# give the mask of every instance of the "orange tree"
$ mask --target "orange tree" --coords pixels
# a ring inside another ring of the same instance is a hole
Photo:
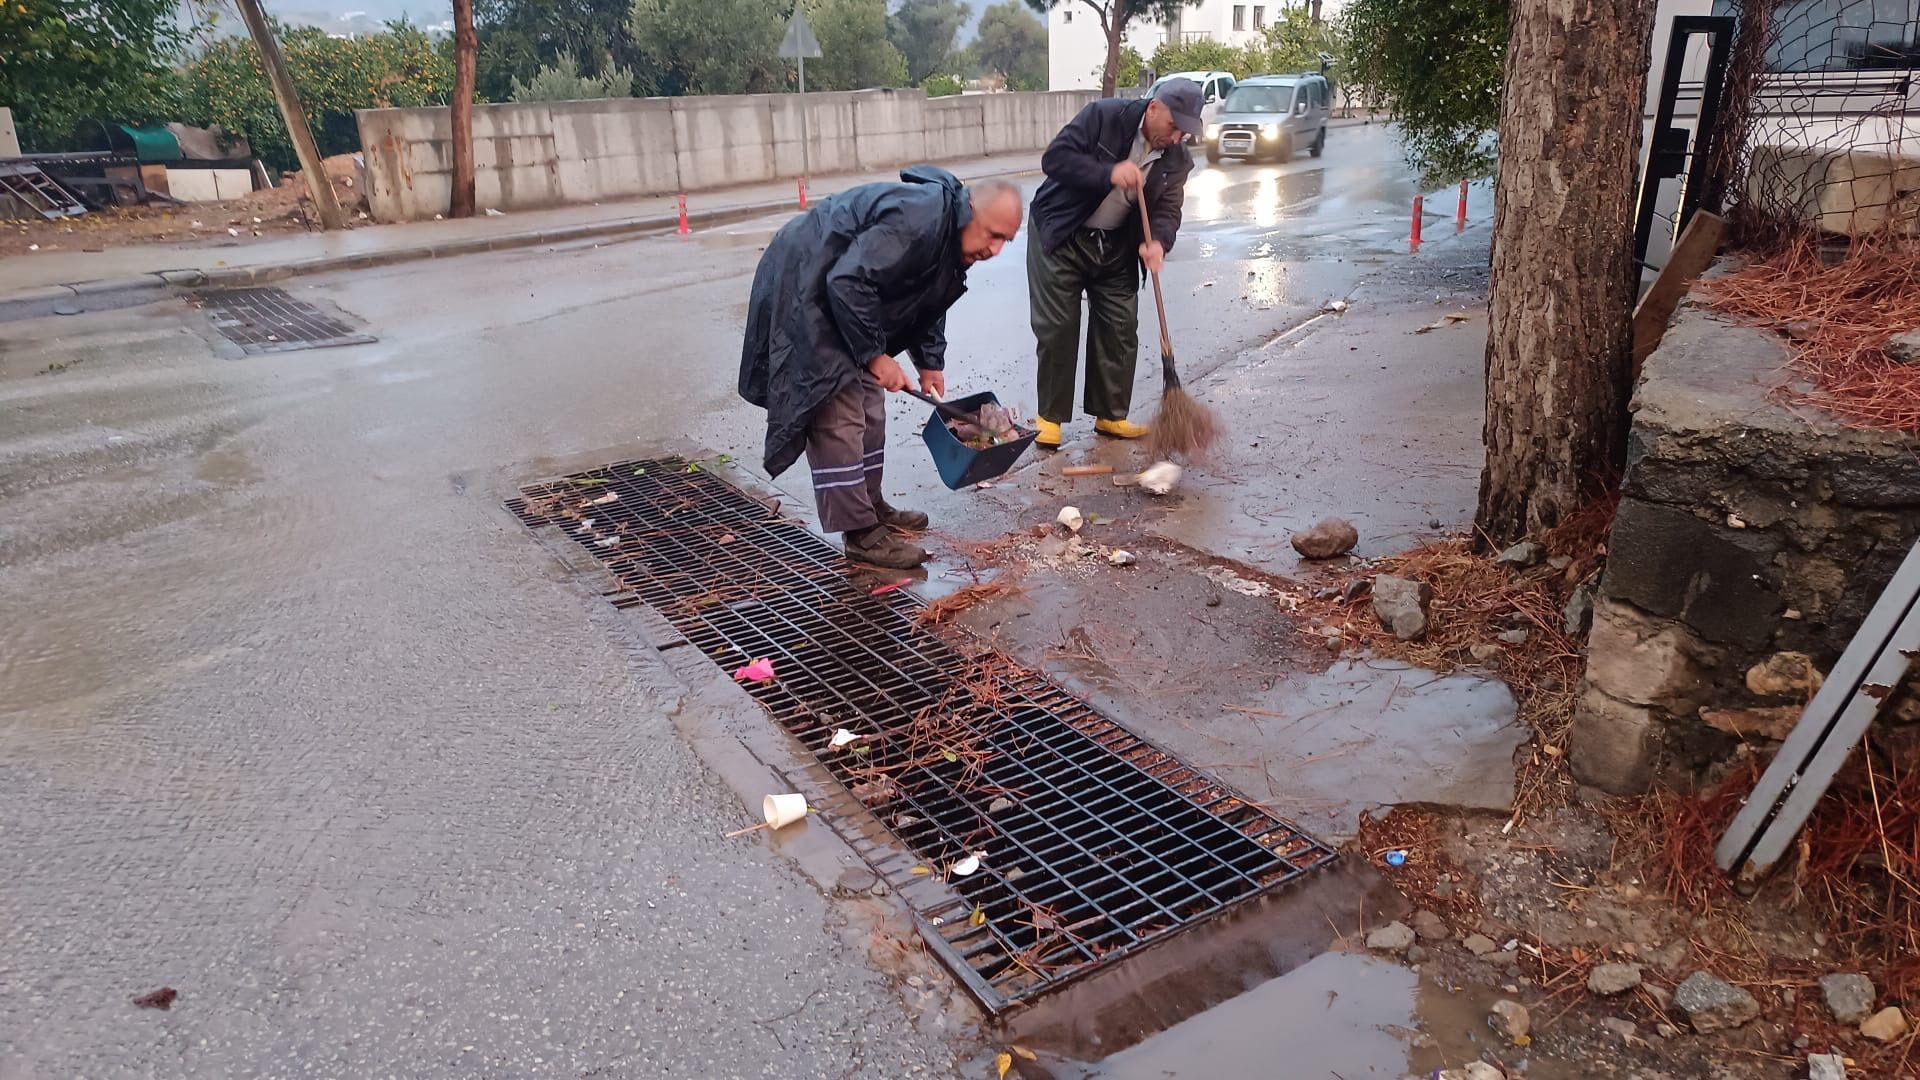
[[[176,16],[177,0],[5,0],[0,3],[0,106],[12,107],[25,149],[49,152],[66,148],[77,128],[89,120],[139,122],[169,119],[177,104],[178,85],[170,66],[187,38]]]
[[[350,152],[360,147],[353,113],[357,109],[448,104],[453,84],[453,59],[447,42],[435,43],[420,29],[399,21],[382,33],[347,39],[333,39],[317,28],[277,28],[291,74],[312,122],[323,154]],[[196,124],[215,124],[250,141],[255,155],[274,169],[293,169],[298,163],[253,43],[241,37],[214,39],[185,69],[186,113]]]

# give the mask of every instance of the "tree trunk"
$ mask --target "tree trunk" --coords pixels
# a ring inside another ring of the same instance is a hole
[[[449,216],[455,218],[472,217],[475,211],[475,187],[472,130],[472,111],[476,86],[477,40],[473,23],[472,0],[453,0],[455,57],[455,80],[450,104],[452,135],[452,157],[453,175]]]
[[[1553,527],[1617,477],[1624,460],[1632,306],[1637,276],[1632,259],[1634,169],[1640,135],[1653,6],[1643,0],[1518,0],[1513,9],[1499,137],[1486,367],[1485,460],[1477,522],[1489,542],[1500,545]]]
[[[1102,97],[1110,98],[1115,95],[1121,48],[1121,42],[1125,24],[1119,3],[1113,3],[1102,22],[1107,36],[1107,56],[1102,78]]]

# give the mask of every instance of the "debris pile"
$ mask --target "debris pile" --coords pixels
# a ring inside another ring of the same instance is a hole
[[[958,417],[946,417],[944,423],[957,440],[972,449],[982,450],[1017,440],[1022,434],[1010,411],[996,403],[987,402],[965,419]]]
[[[1793,340],[1794,366],[1811,381],[1812,389],[1784,388],[1779,392],[1791,402],[1819,407],[1851,426],[1920,433],[1920,364],[1902,361],[1906,353],[1893,339],[1920,326],[1920,244],[1908,239],[1875,237],[1856,241],[1841,260],[1830,265],[1822,257],[1818,240],[1808,236],[1751,262],[1732,274],[1699,284],[1715,309],[1781,332]]]

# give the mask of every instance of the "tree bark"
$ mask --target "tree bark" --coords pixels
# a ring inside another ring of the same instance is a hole
[[[1115,0],[1103,17],[1103,27],[1107,36],[1107,55],[1102,78],[1102,97],[1109,98],[1115,96],[1122,38],[1125,22],[1122,6],[1123,0]]]
[[[453,0],[455,57],[455,80],[450,104],[452,135],[452,160],[453,174],[449,216],[455,218],[472,217],[475,211],[475,186],[472,129],[472,112],[476,89],[477,39],[473,23],[472,0]]]
[[[1499,545],[1552,528],[1616,478],[1625,460],[1632,306],[1637,275],[1631,256],[1635,172],[1654,6],[1648,0],[1518,0],[1513,8],[1499,139],[1486,364],[1485,460],[1477,522],[1489,542]]]

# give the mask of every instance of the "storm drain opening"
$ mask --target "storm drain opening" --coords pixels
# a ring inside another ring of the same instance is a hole
[[[915,619],[925,603],[904,589],[879,594],[849,576],[844,554],[810,529],[693,463],[671,458],[615,464],[524,489],[508,506],[529,528],[555,527],[594,556],[619,584],[614,603],[647,603],[720,668],[730,672],[761,657],[771,659],[776,678],[745,687],[849,795],[872,811],[906,855],[847,837],[908,902],[930,947],[990,1013],[1020,1004],[1334,862],[1334,849],[1109,719],[1041,673],[990,649],[966,650]]]
[[[378,339],[360,332],[343,313],[322,311],[317,305],[295,299],[280,288],[264,287],[215,290],[199,294],[195,299],[205,309],[214,328],[251,355],[371,343]]]

